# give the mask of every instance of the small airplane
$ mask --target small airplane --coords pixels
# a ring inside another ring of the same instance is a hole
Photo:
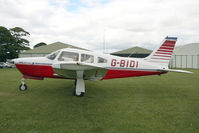
[[[19,90],[23,91],[27,90],[27,86],[25,83],[25,79],[31,79],[42,80],[45,78],[52,78],[75,79],[75,88],[73,94],[75,96],[83,96],[85,92],[85,84],[84,80],[102,80],[118,78],[134,77],[138,76],[155,75],[159,75],[164,74],[168,72],[173,72],[192,73],[192,72],[181,70],[177,70],[169,69],[168,66],[170,60],[178,37],[166,37],[158,48],[155,49],[148,57],[144,58],[138,58],[120,57],[107,54],[98,53],[90,51],[69,48],[65,48],[54,52],[50,54],[45,57],[18,58],[12,60],[16,66],[19,71],[24,75],[21,81],[21,85],[19,86]]]

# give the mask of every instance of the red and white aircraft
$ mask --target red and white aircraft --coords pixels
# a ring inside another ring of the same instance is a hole
[[[101,80],[119,78],[131,77],[151,75],[160,75],[166,73],[170,71],[177,72],[192,73],[187,71],[181,70],[172,70],[168,68],[169,60],[171,59],[174,48],[177,38],[175,37],[166,37],[158,48],[153,51],[148,57],[144,58],[135,58],[121,57],[105,54],[98,53],[89,51],[69,48],[62,49],[54,52],[50,54],[45,57],[23,58],[13,59],[14,62],[19,71],[23,74],[22,83],[19,88],[21,90],[27,90],[27,86],[24,81],[27,79],[35,79],[42,80],[45,78],[54,78],[75,79],[75,88],[73,94],[76,96],[83,96],[85,92],[85,85],[84,80]]]

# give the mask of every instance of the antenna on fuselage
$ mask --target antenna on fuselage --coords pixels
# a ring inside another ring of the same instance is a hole
[[[103,36],[103,53],[105,53],[105,43],[106,45],[105,39],[105,35],[106,29],[104,27]]]

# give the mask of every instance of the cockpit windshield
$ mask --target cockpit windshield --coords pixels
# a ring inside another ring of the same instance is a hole
[[[54,60],[59,53],[61,51],[57,51],[57,52],[52,53],[46,57],[49,58],[47,59]]]

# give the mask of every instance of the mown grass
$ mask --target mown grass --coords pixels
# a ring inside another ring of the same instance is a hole
[[[93,82],[91,81],[86,81],[86,93],[84,97],[76,97],[72,96],[74,85],[73,80],[53,79],[45,79],[44,81],[32,80],[27,80],[28,90],[23,92],[17,90],[20,83],[21,75],[16,69],[0,69],[0,133],[141,133],[195,133],[199,133],[199,70],[189,69],[195,73],[193,74],[170,73],[160,76],[151,76],[120,79]]]

